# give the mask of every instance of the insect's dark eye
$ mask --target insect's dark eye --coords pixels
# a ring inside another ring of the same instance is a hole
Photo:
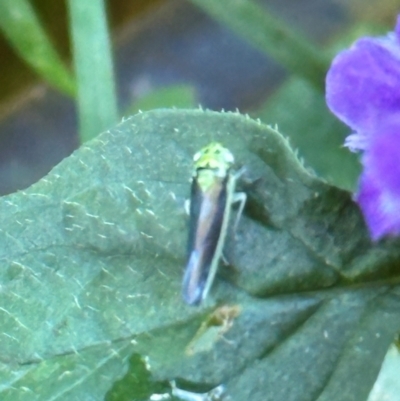
[[[222,153],[221,152],[221,150],[220,149],[216,149],[215,153],[218,154]]]

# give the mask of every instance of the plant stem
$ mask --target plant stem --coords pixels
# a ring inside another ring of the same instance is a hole
[[[92,0],[88,1],[76,0],[68,0],[70,19],[70,25],[73,49],[74,66],[78,84],[78,98],[79,132],[81,143],[91,139],[101,132],[110,128],[117,122],[118,118],[116,94],[110,40],[107,25],[104,0]]]

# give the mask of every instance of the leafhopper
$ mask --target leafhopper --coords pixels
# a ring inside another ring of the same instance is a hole
[[[237,218],[234,226],[235,230],[247,198],[244,193],[236,193],[235,188],[238,177],[243,173],[243,169],[236,172],[233,171],[234,158],[231,152],[220,144],[213,142],[194,155],[194,170],[192,178],[189,213],[190,217],[187,262],[183,279],[183,298],[189,305],[199,305],[206,297],[211,287],[221,258],[228,227],[232,203],[240,202]]]

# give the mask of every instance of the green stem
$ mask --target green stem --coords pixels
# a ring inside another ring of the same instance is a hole
[[[104,0],[92,0],[88,1],[76,0],[68,0],[75,72],[78,84],[78,101],[79,129],[81,141],[84,142],[115,125],[118,119],[117,105],[111,48],[107,25]]]

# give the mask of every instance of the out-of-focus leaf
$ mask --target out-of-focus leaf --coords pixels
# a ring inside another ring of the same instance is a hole
[[[233,401],[365,400],[373,384],[387,349],[399,327],[400,316],[399,275],[400,257],[399,242],[394,240],[371,245],[360,214],[347,192],[325,184],[309,173],[296,158],[285,140],[278,132],[240,115],[198,111],[172,111],[162,110],[135,115],[82,147],[52,170],[50,174],[27,190],[0,199],[0,284],[0,321],[2,344],[0,360],[0,396],[3,401],[69,400],[112,400],[117,394],[119,400],[140,400],[151,392],[168,393],[167,380],[179,379],[178,386],[204,392],[223,382]],[[235,240],[228,241],[227,256],[234,268],[225,280],[217,279],[206,303],[201,307],[189,307],[182,302],[180,292],[181,278],[185,257],[187,219],[183,207],[189,188],[192,155],[211,140],[220,141],[232,150],[238,163],[246,165],[247,175],[241,184],[249,199]],[[133,379],[138,375],[147,383],[145,388]]]
[[[127,374],[122,379],[117,381],[111,390],[107,394],[104,401],[119,401],[125,399],[148,400],[151,395],[155,393],[164,393],[169,391],[170,387],[167,382],[161,383],[157,383],[153,381],[146,362],[139,354],[133,354],[129,359],[129,369]]]
[[[344,125],[328,110],[325,102],[324,95],[302,80],[296,79],[289,79],[274,95],[269,98],[265,104],[251,114],[255,118],[260,118],[263,122],[273,125],[278,124],[280,132],[289,138],[292,145],[315,171],[320,176],[335,185],[348,190],[354,190],[360,171],[360,164],[356,156],[343,147],[345,137],[350,134],[349,128]]]
[[[127,109],[126,114],[129,115],[135,114],[140,111],[147,111],[159,108],[191,108],[196,107],[196,98],[194,88],[188,85],[175,85],[173,86],[165,87],[155,90],[148,94],[140,98],[136,101]]]
[[[79,134],[82,142],[91,139],[101,132],[106,130],[116,124],[118,118],[117,105],[111,48],[107,25],[104,0],[83,1],[79,0],[68,0],[70,19],[70,27],[72,40],[74,65],[78,86],[78,96]]]
[[[381,370],[367,401],[397,401],[400,393],[400,383],[398,379],[398,373],[400,370],[400,353],[398,348],[394,345],[392,345],[386,355]]]
[[[238,0],[234,1],[228,0],[190,0],[209,14],[218,21],[223,23],[257,48],[272,57],[295,74],[305,79],[322,92],[324,87],[325,74],[329,66],[329,60],[321,50],[316,48],[299,33],[295,31],[276,16],[269,14],[266,9],[253,0]]]
[[[65,66],[43,28],[33,8],[28,0],[0,1],[0,28],[4,34],[18,53],[39,75],[53,86],[63,92],[71,96],[75,94],[75,83],[73,78],[68,70]]]

